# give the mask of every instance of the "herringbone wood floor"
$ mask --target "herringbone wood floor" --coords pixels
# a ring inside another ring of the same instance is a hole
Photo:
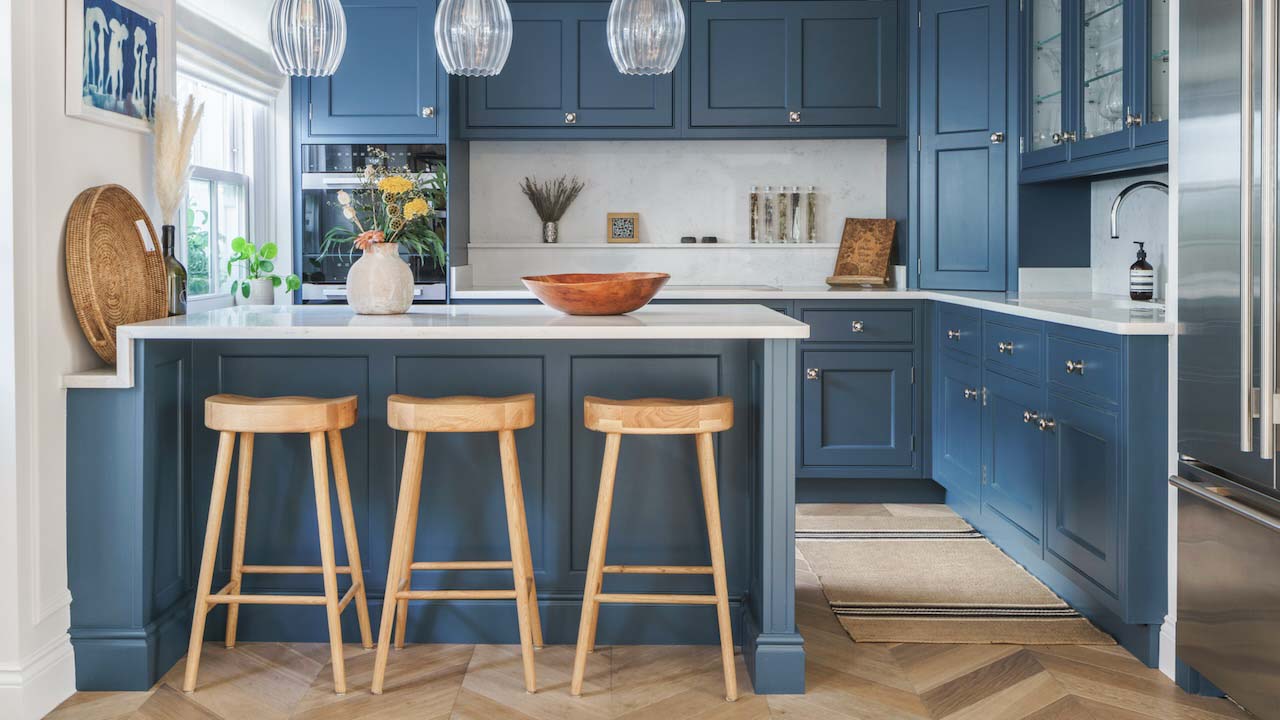
[[[198,692],[185,696],[180,689],[184,664],[180,662],[153,690],[143,693],[78,693],[50,715],[49,720],[265,720],[292,718],[312,720],[527,720],[594,720],[608,718],[671,720],[754,720],[773,717],[806,720],[1217,720],[1251,717],[1227,701],[1188,696],[1157,670],[1149,669],[1118,647],[1076,646],[1034,647],[991,645],[854,644],[830,612],[816,577],[802,560],[798,561],[797,616],[808,654],[807,694],[800,696],[754,696],[740,657],[738,667],[742,696],[736,703],[725,703],[717,647],[602,647],[591,659],[583,698],[573,699],[568,691],[573,652],[570,646],[549,646],[537,654],[539,692],[532,696],[524,692],[518,646],[418,645],[392,654],[385,695],[368,693],[374,655],[354,645],[347,648],[348,695],[332,695],[327,646],[319,644],[246,644],[231,652],[212,642],[205,647]]]

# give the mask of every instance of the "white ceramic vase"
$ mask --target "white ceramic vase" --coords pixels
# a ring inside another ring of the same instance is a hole
[[[249,286],[250,292],[247,298],[238,290],[234,296],[236,305],[273,305],[275,300],[274,285],[270,278],[242,281]]]
[[[399,255],[399,245],[392,243],[373,244],[350,268],[347,279],[347,297],[349,305],[355,313],[363,315],[392,315],[405,313],[413,303],[414,281],[412,271]]]

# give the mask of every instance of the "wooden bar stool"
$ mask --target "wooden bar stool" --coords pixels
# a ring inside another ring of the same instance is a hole
[[[335,690],[339,695],[346,692],[340,613],[355,599],[363,646],[372,648],[370,622],[341,431],[354,425],[357,415],[357,397],[326,399],[298,397],[260,398],[218,394],[205,400],[205,426],[220,432],[219,444],[183,690],[190,693],[195,690],[207,613],[216,604],[228,605],[225,647],[234,648],[240,604],[305,605],[326,607]],[[284,566],[244,565],[244,560],[254,439],[256,433],[309,434],[322,566]],[[230,582],[216,593],[210,594],[232,457],[238,434],[240,447]],[[323,575],[323,596],[247,595],[240,593],[244,574]],[[333,456],[334,477],[349,566],[336,566],[329,488],[326,437]],[[337,574],[350,574],[352,583],[345,595],[338,595]]]
[[[409,600],[515,600],[521,645],[526,691],[534,693],[536,685],[533,651],[543,643],[526,514],[515,441],[514,431],[531,427],[535,421],[535,395],[527,394],[505,398],[451,397],[431,399],[394,395],[388,399],[388,423],[394,429],[409,432],[399,498],[371,692],[382,694],[393,625],[396,620],[395,647],[404,647]],[[511,557],[510,561],[413,562],[416,539],[426,438],[427,433],[498,433]],[[514,580],[514,590],[451,590],[413,591],[412,571],[496,570],[511,569]]]
[[[733,428],[734,400],[725,397],[691,401],[656,399],[621,401],[585,397],[585,424],[588,429],[607,434],[571,688],[573,696],[581,695],[585,674],[587,655],[594,650],[600,603],[636,603],[714,605],[717,609],[726,697],[729,701],[737,700],[737,689],[733,641],[728,602],[725,555],[723,545],[712,434]],[[695,435],[705,514],[710,546],[711,566],[629,566],[605,564],[610,518],[622,435]],[[603,579],[605,574],[710,574],[713,578],[715,595],[653,594],[608,594],[603,592]]]

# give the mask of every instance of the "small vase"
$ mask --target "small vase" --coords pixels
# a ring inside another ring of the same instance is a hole
[[[558,243],[558,221],[543,222],[543,242],[546,244],[554,244]]]
[[[275,301],[274,285],[270,278],[244,280],[243,282],[249,287],[249,295],[246,299],[241,290],[235,293],[235,305],[240,306],[250,306],[273,305]]]
[[[347,300],[354,313],[365,315],[392,315],[405,313],[412,306],[414,289],[414,279],[412,271],[399,255],[399,245],[394,243],[373,244],[350,268],[347,279]]]

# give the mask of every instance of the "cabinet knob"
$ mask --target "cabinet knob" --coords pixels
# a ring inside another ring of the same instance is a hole
[[[821,373],[820,369],[814,368],[809,368],[806,372],[806,380],[816,380],[820,378]]]
[[[433,106],[429,106],[427,107],[423,107],[421,113],[423,118],[434,118],[436,114],[436,108]]]
[[[1067,360],[1065,364],[1066,374],[1075,374],[1084,375],[1085,363],[1082,361]]]
[[[790,123],[801,123],[801,113],[797,111],[790,111],[788,114],[788,118]]]
[[[1076,141],[1077,137],[1076,132],[1055,132],[1051,137],[1054,144],[1060,144],[1074,142]]]
[[[1024,423],[1031,424],[1041,419],[1038,413],[1031,410],[1026,410],[1023,415]]]
[[[1000,131],[991,133],[990,140],[992,144],[1003,144],[1005,141],[1005,133]]]
[[[865,329],[864,321],[856,320],[851,323],[851,331],[854,333],[863,333]]]
[[[998,343],[998,351],[1002,354],[1012,355],[1014,350],[1014,343],[1002,341]]]
[[[1056,423],[1054,420],[1046,418],[1041,418],[1038,423],[1039,429],[1044,432],[1050,432],[1054,431],[1056,427]]]
[[[577,116],[576,112],[566,112],[564,115],[564,123],[568,125],[576,124],[577,120]]]
[[[947,330],[947,338],[954,341],[958,341],[961,337],[961,332],[957,330]]]
[[[963,395],[966,400],[976,400],[979,394],[979,390],[972,388],[965,388],[963,391]]]
[[[1143,119],[1142,115],[1130,113],[1126,114],[1125,125],[1127,127],[1135,127],[1143,125]]]

